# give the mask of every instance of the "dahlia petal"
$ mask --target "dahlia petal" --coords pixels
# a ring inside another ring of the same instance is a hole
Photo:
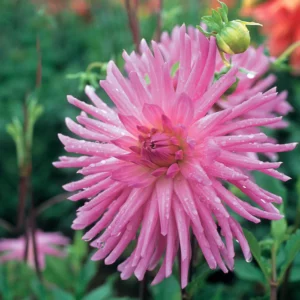
[[[282,120],[282,117],[277,117],[273,118],[266,118],[248,119],[239,121],[225,125],[219,126],[217,130],[212,133],[215,135],[224,135],[238,130],[259,126],[264,126],[276,123]]]
[[[123,252],[128,245],[135,236],[141,220],[141,216],[138,216],[131,221],[129,222],[123,235],[119,242],[105,259],[105,264],[113,264],[119,257]]]
[[[203,95],[212,81],[214,76],[215,69],[215,65],[216,49],[217,49],[216,44],[216,39],[212,36],[209,41],[209,47],[208,54],[202,74],[198,84],[196,88],[196,97],[199,98]]]
[[[149,92],[146,85],[145,80],[143,80],[138,76],[137,72],[132,71],[130,72],[129,73],[129,77],[132,84],[135,88],[135,90],[137,94],[137,98],[140,102],[140,105],[145,105],[145,103],[150,103],[152,102],[150,93]]]
[[[266,143],[262,144],[254,143],[248,143],[250,144],[238,145],[234,147],[234,151],[239,152],[285,152],[293,150],[297,145],[297,143],[283,144],[276,144]]]
[[[173,209],[172,209],[174,214],[178,232],[180,244],[181,261],[185,261],[188,257],[189,252],[188,248],[190,243],[189,238],[189,224],[187,220],[187,218],[184,211],[177,198],[174,198]]]
[[[238,198],[225,188],[217,181],[215,181],[214,184],[215,189],[218,195],[231,209],[244,218],[250,221],[255,223],[259,223],[261,221],[260,220],[256,218],[245,210],[239,198]]]
[[[85,188],[91,187],[92,186],[101,180],[107,178],[107,174],[96,174],[94,175],[88,176],[78,181],[74,182],[72,182],[63,186],[63,187],[65,190],[70,192]]]
[[[116,118],[115,117],[112,113],[108,114],[107,109],[108,108],[97,108],[93,106],[80,101],[72,96],[67,96],[68,102],[73,105],[79,108],[83,111],[92,116],[102,121],[111,123],[115,123]]]
[[[77,117],[78,124],[79,123],[83,125],[87,128],[93,131],[98,132],[110,138],[111,139],[115,139],[125,135],[128,135],[128,133],[124,128],[110,124],[102,122],[89,118],[86,116],[81,115]]]
[[[156,193],[153,193],[150,201],[149,202],[148,207],[146,208],[142,227],[140,236],[137,245],[135,255],[135,257],[133,261],[133,264],[137,263],[138,260],[140,256],[145,256],[146,251],[155,231],[155,229],[158,223],[158,216],[157,212],[158,206],[158,202],[157,198]]]
[[[250,142],[262,142],[266,141],[268,137],[263,133],[257,133],[259,134],[239,135],[222,136],[216,137],[215,136],[214,141],[218,144],[224,148],[230,147],[234,147],[234,151],[239,146],[242,144],[246,144]],[[251,152],[253,151],[248,151]]]
[[[263,169],[265,170],[261,170],[259,171],[273,177],[285,182],[291,179],[292,178],[288,176],[273,169]]]
[[[129,194],[129,190],[124,190],[122,194],[116,200],[112,202],[107,211],[97,223],[83,236],[83,240],[84,240],[88,241],[92,239],[107,226],[109,225],[109,224],[113,219],[115,215],[119,209],[124,203],[126,201]]]
[[[202,223],[205,230],[206,235],[208,239],[210,246],[211,244],[211,242],[210,242],[208,237],[211,237],[214,242],[218,248],[223,248],[225,247],[221,238],[217,230],[217,227],[209,211],[204,205],[200,205],[199,201],[198,204],[198,209],[201,220]]]
[[[168,227],[170,216],[172,200],[173,190],[173,180],[170,178],[164,178],[162,177],[157,181],[155,186],[158,200],[158,206],[160,219],[161,233],[162,235],[166,235],[168,232]]]
[[[251,252],[247,241],[239,224],[232,218],[230,218],[229,223],[235,238],[237,239],[240,245],[245,258],[247,262],[250,262],[252,258]]]
[[[124,151],[117,147],[113,145],[88,142],[84,140],[78,140],[59,134],[58,136],[61,141],[65,146],[65,150],[68,152],[78,153],[79,154],[92,155],[102,157],[108,157],[112,155],[119,155],[124,153]]]
[[[173,260],[174,253],[176,253],[175,246],[177,235],[175,229],[175,224],[173,214],[171,214],[170,217],[168,232],[167,236],[167,242],[165,258],[166,263],[165,268],[165,276],[168,277],[172,274],[172,270]]]
[[[180,34],[180,61],[181,65],[178,71],[178,77],[177,88],[176,88],[179,94],[184,89],[184,85],[189,75],[191,66],[191,40],[187,34],[185,33],[186,29],[184,25],[181,27]]]
[[[177,163],[172,164],[168,169],[166,174],[167,176],[168,177],[173,178],[177,175],[180,170],[180,169]]]
[[[125,150],[129,151],[132,146],[136,143],[137,143],[137,140],[129,136],[124,136],[114,140],[111,140],[111,144],[112,143],[117,146]]]
[[[251,170],[257,170],[264,169],[277,168],[282,164],[279,162],[274,163],[270,162],[262,162],[258,160],[252,159],[245,156],[243,156],[224,150],[222,150],[219,157],[217,158],[218,162],[220,162],[224,164],[229,165],[245,168]]]
[[[106,117],[105,121],[112,124],[116,125],[120,124],[120,122],[117,115],[115,111],[107,106],[98,96],[95,92],[95,89],[91,86],[87,85],[85,88],[85,92],[86,94],[89,98],[95,105],[97,107],[103,111],[104,112],[105,111],[107,116]]]
[[[236,81],[236,77],[235,76],[238,70],[238,68],[233,66],[230,70],[211,86],[211,88],[207,90],[204,94],[196,107],[197,117],[198,118],[205,116],[210,109],[232,85]]]
[[[116,216],[114,222],[115,222],[114,227],[113,231],[112,229],[112,234],[114,235],[118,234],[127,223],[133,216],[143,205],[149,198],[152,191],[152,187],[151,186],[144,189],[133,189],[129,197]]]
[[[263,94],[259,93],[249,99],[238,105],[232,108],[232,110],[231,114],[226,117],[225,121],[232,119],[233,119],[246,113],[251,110],[255,109],[262,105],[266,104],[267,102],[272,101],[277,94],[276,93],[275,94],[273,89],[272,89],[267,92]]]
[[[224,110],[213,114],[208,115],[202,118],[201,118],[191,126],[190,130],[192,135],[197,134],[197,140],[201,139],[205,136],[211,131],[216,128],[216,125],[222,121],[229,115],[230,115],[231,111],[229,108],[228,110]]]
[[[221,163],[214,161],[209,167],[207,170],[208,173],[212,176],[227,180],[244,180],[248,178],[249,177],[232,168],[230,168]]]
[[[192,120],[194,115],[194,106],[192,101],[188,95],[183,93],[179,95],[174,104],[174,108],[173,113],[174,117],[173,117],[176,122],[180,124],[188,124],[193,121]]]
[[[122,183],[116,182],[112,184],[106,190],[102,192],[91,200],[85,203],[80,209],[80,211],[87,211],[92,209],[98,205],[100,203],[109,199],[112,201],[122,193],[120,192],[124,189],[124,185]]]
[[[102,160],[100,157],[81,156],[79,157],[70,157],[62,156],[58,159],[62,160],[58,162],[54,162],[53,165],[58,168],[78,168],[88,166],[91,164],[96,163]]]
[[[106,176],[106,178],[98,183],[92,186],[87,188],[83,191],[69,197],[68,199],[74,201],[83,200],[81,199],[93,197],[110,186],[113,182],[113,180],[112,180]]]
[[[148,121],[153,125],[156,126],[159,121],[160,121],[162,116],[164,113],[162,109],[158,106],[153,104],[149,104],[145,103],[142,110],[143,114]]]
[[[127,115],[127,116],[120,114],[119,113],[119,118],[128,132],[134,135],[138,134],[138,130],[137,125],[141,125],[140,121],[138,120],[133,116]]]
[[[200,221],[197,209],[194,202],[193,196],[187,181],[185,179],[181,177],[182,178],[178,179],[176,184],[174,184],[174,190],[179,199],[183,206],[185,211],[195,225],[195,226],[200,233],[203,232],[203,228]]]
[[[112,157],[112,158],[105,159],[100,161],[101,162],[94,163],[88,166],[81,169],[81,170],[77,172],[84,175],[96,174],[99,173],[107,172],[111,173],[114,170],[126,165],[126,163],[117,159],[117,158]]]
[[[201,166],[197,161],[190,161],[192,162],[187,162],[180,165],[180,170],[183,176],[188,180],[194,180],[205,185],[211,185],[211,181],[207,175],[207,174]]]
[[[104,142],[110,140],[106,136],[93,131],[91,131],[77,124],[69,118],[66,118],[65,122],[70,131],[71,131],[80,137],[86,139]]]

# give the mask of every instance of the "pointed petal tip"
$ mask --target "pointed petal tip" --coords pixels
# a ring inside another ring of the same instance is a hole
[[[90,85],[86,85],[85,88],[85,93],[88,94],[92,92],[95,92],[95,89]]]

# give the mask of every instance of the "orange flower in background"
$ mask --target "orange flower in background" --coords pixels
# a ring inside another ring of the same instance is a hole
[[[64,10],[70,10],[74,12],[76,14],[85,18],[90,16],[90,2],[86,0],[32,0],[33,3],[37,5],[41,5],[46,7],[47,12],[51,14],[56,14]]]
[[[262,30],[268,37],[268,44],[270,49],[271,55],[278,56],[284,52],[290,45],[297,41],[300,41],[300,0],[268,0],[263,2],[256,0],[244,0],[242,13],[245,15],[252,16],[254,19],[263,24]],[[297,73],[300,72],[300,47],[293,52],[291,56],[291,64],[296,69]]]

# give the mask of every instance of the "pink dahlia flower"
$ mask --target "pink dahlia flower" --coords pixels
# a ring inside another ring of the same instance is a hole
[[[234,240],[238,241],[247,262],[251,259],[250,250],[240,225],[228,212],[227,207],[251,222],[258,223],[261,218],[276,220],[282,217],[272,203],[281,203],[281,198],[263,189],[253,182],[249,174],[254,169],[284,181],[290,178],[276,170],[282,164],[278,162],[265,162],[249,157],[244,153],[291,151],[297,144],[280,145],[268,143],[266,134],[235,134],[236,130],[273,124],[279,121],[281,117],[243,118],[250,111],[273,101],[278,96],[274,88],[263,93],[259,92],[242,103],[218,112],[211,112],[213,106],[235,81],[238,69],[234,67],[217,81],[213,82],[216,65],[217,48],[215,38],[207,39],[197,31],[198,50],[196,54],[192,51],[192,42],[183,25],[180,32],[178,81],[175,88],[170,70],[170,62],[166,59],[157,43],[152,42],[153,53],[144,40],[142,44],[145,73],[140,71],[141,59],[135,54],[123,53],[129,78],[124,77],[113,62],[108,64],[107,79],[99,82],[116,106],[116,110],[108,107],[95,93],[94,89],[87,85],[86,93],[94,105],[86,104],[69,95],[67,100],[82,111],[75,122],[67,118],[66,123],[69,129],[82,139],[76,139],[62,135],[58,135],[67,152],[80,154],[72,157],[63,156],[54,165],[60,168],[78,167],[84,179],[64,185],[65,190],[77,192],[69,198],[74,201],[87,200],[79,210],[73,224],[74,229],[90,228],[83,238],[97,248],[92,260],[105,259],[105,264],[113,264],[131,242],[134,246],[132,253],[118,268],[121,272],[121,278],[126,279],[134,274],[141,281],[147,270],[152,270],[163,261],[152,283],[156,284],[171,274],[173,263],[180,248],[181,276],[181,286],[186,287],[191,253],[190,232],[194,235],[210,268],[214,269],[218,266],[225,272],[234,268]],[[225,187],[228,183],[235,186],[251,199],[251,204],[240,199]]]
[[[65,237],[59,233],[46,233],[39,230],[35,233],[36,242],[37,248],[39,268],[44,269],[45,267],[45,256],[48,255],[61,257],[66,256],[64,252],[55,246],[64,246],[69,243],[69,239]],[[26,249],[26,238],[24,236],[14,239],[0,239],[0,251],[2,254],[0,257],[0,262],[8,261],[11,260],[20,261],[24,260],[24,257]],[[32,238],[30,235],[28,242],[27,258],[26,261],[30,267],[35,268],[34,250]]]

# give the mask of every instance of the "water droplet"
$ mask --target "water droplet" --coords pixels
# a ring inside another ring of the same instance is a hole
[[[246,259],[247,264],[248,262],[249,264],[252,260],[252,256]]]
[[[97,244],[98,248],[103,249],[105,246],[105,242],[104,241],[100,242],[98,240]]]

